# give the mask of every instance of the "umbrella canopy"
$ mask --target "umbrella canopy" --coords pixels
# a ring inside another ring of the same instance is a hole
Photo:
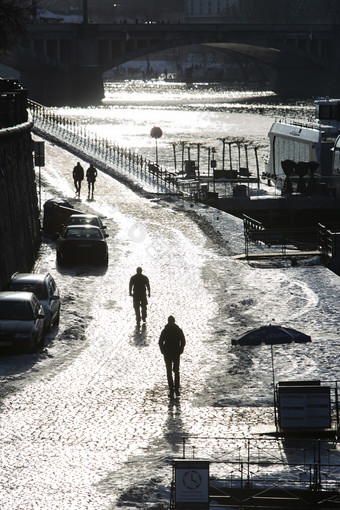
[[[273,345],[293,343],[293,342],[300,343],[310,342],[311,338],[310,336],[294,329],[276,325],[266,325],[249,331],[237,339],[232,341],[232,345],[247,346],[257,346],[263,344],[271,345],[272,376],[273,378],[273,396],[274,406],[275,426],[277,431],[278,418],[277,420],[277,412],[275,388],[275,379],[274,360]]]
[[[311,338],[310,336],[294,329],[275,325],[267,325],[249,331],[237,339],[232,341],[232,345],[248,346],[254,346],[264,344],[272,345],[279,344],[285,344],[294,342],[299,343],[311,342]]]

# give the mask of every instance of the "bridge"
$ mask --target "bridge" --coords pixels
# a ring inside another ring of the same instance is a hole
[[[338,23],[313,24],[309,23],[244,23],[154,24],[123,23],[111,24],[49,22],[29,24],[27,37],[20,39],[15,49],[0,60],[21,72],[21,81],[29,90],[30,98],[47,105],[76,104],[97,104],[103,96],[103,72],[132,59],[162,50],[194,44],[203,44],[248,56],[273,67],[277,78],[274,87],[277,92],[295,95],[300,94],[333,95],[337,93],[340,74],[340,32]]]

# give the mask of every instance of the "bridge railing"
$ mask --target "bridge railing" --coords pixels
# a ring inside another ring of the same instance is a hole
[[[128,148],[120,146],[111,140],[101,137],[87,129],[87,127],[67,118],[61,116],[40,104],[29,100],[28,105],[35,125],[41,132],[51,136],[58,141],[60,145],[70,150],[78,155],[99,166],[101,170],[113,176],[117,176],[117,172],[125,177],[134,176],[159,192],[166,193],[181,193],[176,175],[164,168],[153,163],[148,159]]]

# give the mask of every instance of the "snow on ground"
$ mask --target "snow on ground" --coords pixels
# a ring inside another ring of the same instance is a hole
[[[274,429],[270,349],[265,346],[242,348],[232,346],[230,341],[250,329],[270,322],[290,326],[312,335],[311,344],[274,346],[275,380],[304,379],[339,380],[339,335],[338,312],[339,278],[313,259],[293,265],[286,260],[247,263],[234,257],[245,252],[242,220],[210,207],[173,196],[162,196],[152,193],[137,194],[105,174],[99,173],[94,201],[87,201],[85,188],[80,200],[75,200],[71,172],[78,159],[47,142],[46,147],[46,166],[42,171],[42,203],[53,197],[65,197],[78,209],[102,215],[108,227],[110,260],[107,270],[82,266],[59,268],[55,260],[55,242],[45,239],[36,270],[50,270],[61,288],[62,312],[59,327],[48,336],[45,348],[35,356],[0,357],[0,374],[2,385],[2,412],[0,416],[1,478],[4,489],[0,498],[0,505],[9,510],[21,508],[95,510],[99,508],[168,509],[172,459],[182,455],[182,439],[197,436],[188,447],[188,456],[239,455],[242,438],[257,437],[258,430]],[[159,334],[171,312],[187,336],[187,345],[182,358],[182,394],[179,402],[169,402],[163,361],[157,345]],[[149,304],[149,316],[146,326],[137,329],[128,292],[128,279],[140,264],[151,281],[152,294]],[[201,441],[203,437],[227,437],[233,445],[227,455],[225,443]],[[292,458],[280,442],[279,453],[282,459]]]

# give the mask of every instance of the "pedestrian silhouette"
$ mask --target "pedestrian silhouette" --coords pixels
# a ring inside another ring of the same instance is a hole
[[[168,384],[169,388],[169,395],[172,400],[176,393],[177,398],[180,394],[180,375],[179,371],[180,361],[180,356],[183,352],[186,343],[184,334],[182,330],[175,322],[175,319],[171,314],[168,318],[168,322],[162,331],[159,340],[159,346],[165,360]],[[174,379],[172,378],[174,373]]]
[[[80,197],[81,185],[81,183],[84,178],[84,170],[80,163],[78,161],[76,165],[73,169],[73,175],[74,183],[76,191],[76,196]]]
[[[140,323],[141,317],[145,323],[147,315],[147,305],[148,303],[146,294],[148,293],[149,298],[151,294],[150,289],[150,285],[148,277],[142,274],[142,268],[137,266],[136,274],[130,278],[129,287],[129,292],[130,296],[133,296],[133,306],[135,311],[137,323]]]
[[[97,171],[95,167],[91,164],[90,165],[86,172],[86,176],[88,184],[88,199],[92,198],[93,200],[94,190],[94,186],[96,179],[97,175]]]

